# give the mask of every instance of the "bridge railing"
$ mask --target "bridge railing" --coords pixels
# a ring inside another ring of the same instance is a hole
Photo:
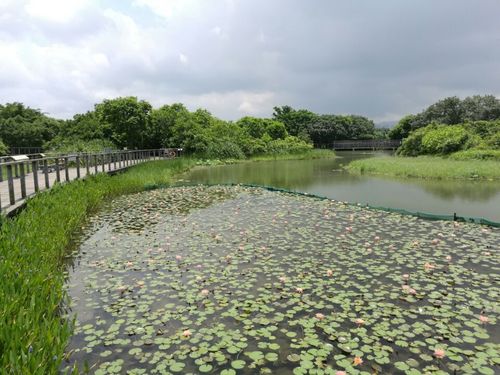
[[[401,144],[401,140],[383,139],[381,140],[344,140],[334,141],[331,147],[335,150],[352,150],[387,149],[394,149],[398,148]]]
[[[178,157],[183,149],[170,148],[168,149],[129,150],[112,151],[95,153],[81,153],[54,155],[37,154],[6,156],[0,158],[0,208],[3,213],[19,205],[27,198],[43,190],[50,189],[54,184],[68,181],[99,173],[111,173],[147,161]]]

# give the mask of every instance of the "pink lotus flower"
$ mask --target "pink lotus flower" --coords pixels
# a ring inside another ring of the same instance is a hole
[[[183,331],[182,335],[187,338],[191,336],[192,334],[189,329],[184,331]]]
[[[303,292],[303,288],[301,288],[297,287],[296,289],[295,287],[295,291],[300,294],[304,293]]]
[[[431,270],[435,268],[435,265],[432,264],[427,262],[427,263],[424,264],[424,268],[427,270]]]
[[[411,288],[408,290],[408,293],[412,295],[416,295],[416,293],[417,293],[415,289]]]
[[[406,291],[408,291],[410,288],[410,286],[406,284],[404,284],[403,286],[402,284],[402,289]]]
[[[323,320],[325,318],[324,314],[320,313],[316,313],[315,317],[319,320]]]
[[[333,270],[329,269],[326,271],[327,276],[329,277],[333,276]]]
[[[409,274],[403,274],[402,276],[403,280],[408,280],[410,276]]]
[[[348,232],[352,232],[352,227],[347,227],[344,229]]]
[[[174,258],[178,261],[181,261],[182,260],[182,256],[180,255],[178,255]]]
[[[450,262],[452,261],[452,258],[449,254],[447,257],[446,255],[446,259],[449,263]]]
[[[203,265],[200,264],[196,265],[197,270],[198,269],[201,269],[203,267],[201,266]]]
[[[434,239],[431,241],[433,245],[437,245],[439,243],[439,239]]]
[[[201,291],[201,295],[203,296],[207,296],[209,295],[209,291],[208,289],[204,289]]]
[[[440,348],[436,348],[434,352],[434,356],[439,359],[441,359],[445,357],[445,350]]]
[[[480,322],[484,324],[488,323],[489,322],[489,318],[487,316],[481,315],[479,317]]]
[[[353,361],[353,365],[356,366],[361,365],[363,362],[362,358],[357,356],[356,356]]]
[[[366,322],[362,319],[360,318],[356,318],[358,319],[355,319],[355,323],[359,326],[358,327],[365,323]]]
[[[374,241],[375,239],[375,243],[376,242],[380,241],[380,237],[379,236],[375,236]]]
[[[281,283],[285,283],[286,281],[286,277],[282,276],[280,278],[279,276],[279,280]]]
[[[348,374],[344,371],[336,371],[335,375],[346,375]]]

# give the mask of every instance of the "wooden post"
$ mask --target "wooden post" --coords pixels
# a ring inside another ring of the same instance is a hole
[[[77,177],[75,178],[80,179],[80,157],[78,154],[76,157],[76,163],[77,173]]]
[[[101,159],[102,163],[102,171],[104,174],[105,170],[105,155],[104,153],[100,155],[102,155],[102,161]]]
[[[8,165],[7,166],[7,170],[8,186],[10,202],[10,205],[14,205],[15,203],[15,196],[14,191],[13,176],[12,165],[10,164]]]
[[[21,162],[20,164],[19,162],[20,176],[21,194],[22,198],[26,198],[26,184],[25,173],[24,162]]]
[[[65,175],[65,179],[67,182],[70,181],[69,174],[68,157],[64,157],[64,161]]]
[[[86,174],[87,176],[90,175],[90,158],[88,154],[85,155],[86,170]]]
[[[32,166],[33,180],[35,192],[38,192],[39,190],[38,171],[38,162],[39,161],[36,160],[32,161]]]
[[[117,168],[117,164],[116,159],[117,155],[118,154],[114,153],[112,155],[113,163],[113,167],[115,171]]]
[[[56,178],[56,181],[59,182],[61,181],[60,176],[59,160],[57,156],[55,159]]]
[[[46,189],[49,189],[50,187],[49,177],[48,172],[48,161],[49,160],[45,159],[43,161],[43,169],[44,173],[45,185]]]
[[[98,161],[97,156],[95,153],[93,158],[94,160],[94,164],[95,174],[99,173],[98,172]]]
[[[111,171],[112,155],[110,152],[109,154],[107,154],[108,167],[108,171]]]

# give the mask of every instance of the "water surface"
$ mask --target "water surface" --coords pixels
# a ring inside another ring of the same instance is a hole
[[[392,208],[398,208],[414,211],[448,215],[456,213],[460,216],[481,217],[500,222],[500,181],[445,180],[425,179],[408,179],[348,174],[341,168],[352,160],[389,154],[378,152],[339,152],[339,157],[334,159],[298,160],[284,160],[248,163],[196,168],[183,177],[184,182],[217,184],[218,183],[240,183],[264,185],[321,195],[337,200],[367,204]]]

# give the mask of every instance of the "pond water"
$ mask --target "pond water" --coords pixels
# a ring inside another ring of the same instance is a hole
[[[448,215],[456,213],[460,216],[480,217],[500,222],[500,181],[444,180],[405,179],[384,177],[362,176],[350,174],[342,170],[342,166],[348,164],[351,160],[389,154],[377,152],[338,152],[339,158],[329,159],[272,161],[195,168],[184,177],[185,182],[217,184],[222,183],[242,183],[263,185],[311,193],[339,200],[414,211]]]
[[[71,315],[77,314],[75,333],[67,349],[67,368],[75,364],[96,374],[256,374],[335,374],[338,370],[352,374],[495,373],[500,363],[498,320],[500,229],[442,221],[428,221],[321,199],[251,188],[220,186],[208,187],[198,186],[163,189],[117,198],[89,219],[75,251],[67,288],[71,301]]]

